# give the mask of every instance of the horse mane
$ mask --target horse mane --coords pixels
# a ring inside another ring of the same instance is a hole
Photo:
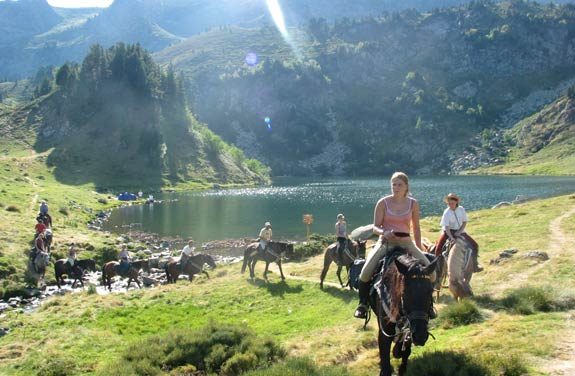
[[[401,299],[405,288],[404,275],[399,272],[395,263],[396,258],[398,260],[410,270],[415,266],[421,264],[419,260],[407,254],[405,249],[401,247],[393,247],[388,253],[384,262],[384,271],[382,277],[382,283],[387,293],[387,301],[389,309],[389,314],[391,321],[397,321],[401,315]]]

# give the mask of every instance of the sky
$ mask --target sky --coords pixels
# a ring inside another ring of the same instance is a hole
[[[95,7],[108,7],[114,0],[46,0],[50,5],[54,7],[69,8],[74,8]]]

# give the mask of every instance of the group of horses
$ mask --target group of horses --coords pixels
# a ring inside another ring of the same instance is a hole
[[[206,254],[198,254],[193,256],[182,266],[178,258],[172,258],[165,263],[164,267],[167,283],[175,283],[178,279],[180,275],[187,275],[190,282],[196,274],[202,273],[209,278],[208,272],[204,270],[204,266],[207,265],[212,268],[216,267],[215,259],[211,256]],[[125,271],[118,261],[109,261],[102,265],[102,271],[101,284],[105,286],[111,291],[112,287],[113,278],[117,276],[128,278],[127,289],[133,281],[141,289],[140,278],[140,271],[150,273],[150,264],[149,259],[131,261]],[[64,275],[72,280],[72,289],[79,283],[83,288],[84,284],[83,277],[87,271],[95,272],[97,269],[95,260],[91,259],[83,259],[75,261],[74,267],[70,268],[67,259],[59,259],[54,262],[54,273],[58,288],[65,284]],[[31,271],[35,274],[37,281],[43,281],[47,267],[50,261],[50,254],[47,252],[38,252],[31,263],[35,264]]]

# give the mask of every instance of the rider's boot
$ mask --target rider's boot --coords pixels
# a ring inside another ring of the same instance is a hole
[[[428,313],[429,315],[429,319],[431,320],[437,318],[437,312],[434,307],[434,303],[432,298],[431,303],[431,305]]]
[[[474,273],[482,272],[485,269],[479,264],[477,251],[473,251],[473,259]]]
[[[359,298],[359,304],[355,312],[353,317],[361,319],[366,319],[369,307],[368,305],[370,288],[370,283],[359,280],[358,286]]]

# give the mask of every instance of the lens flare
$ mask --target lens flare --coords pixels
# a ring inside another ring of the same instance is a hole
[[[288,34],[282,10],[277,0],[265,0],[269,11],[277,28],[285,38]]]
[[[258,64],[258,58],[257,54],[253,52],[249,52],[248,54],[247,52],[245,59],[245,63],[249,66],[254,66]]]

